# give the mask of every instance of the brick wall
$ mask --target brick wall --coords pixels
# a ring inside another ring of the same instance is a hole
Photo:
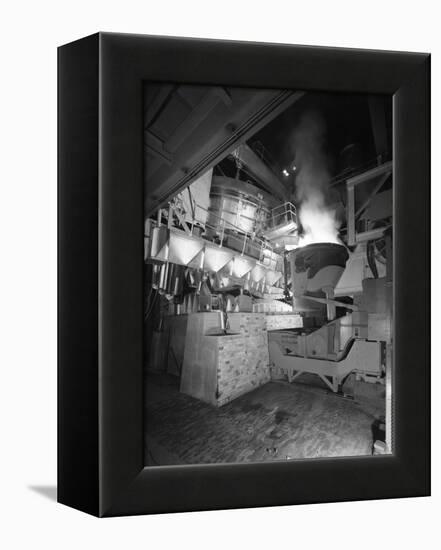
[[[239,334],[219,337],[217,375],[218,380],[217,403],[220,406],[254,389],[270,380],[269,360],[266,323],[264,314],[254,313],[235,313],[229,315],[230,330]]]
[[[269,314],[265,315],[265,321],[267,330],[275,330],[295,328],[299,328],[303,327],[303,321],[301,316],[297,314]]]

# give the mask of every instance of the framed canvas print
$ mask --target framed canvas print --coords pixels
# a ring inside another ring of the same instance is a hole
[[[58,501],[98,516],[107,516],[430,495],[430,274],[430,57],[426,54],[326,48],[99,33],[59,48],[59,141],[58,200],[59,216]]]

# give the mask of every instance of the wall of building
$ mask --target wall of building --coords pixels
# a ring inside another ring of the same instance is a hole
[[[303,320],[301,316],[297,314],[289,313],[291,314],[269,314],[265,315],[265,324],[267,330],[279,330],[284,329],[299,328],[303,327]]]
[[[188,320],[181,383],[181,391],[216,406],[221,406],[269,381],[270,377],[266,322],[264,314],[248,313],[232,313],[228,315],[229,327],[228,333],[224,334],[218,327],[219,314],[214,312],[188,314]]]
[[[230,331],[236,331],[240,334],[222,337],[219,342],[217,376],[218,374],[218,392],[217,401],[220,406],[270,381],[269,360],[266,323],[264,314],[254,313],[235,313],[229,315]]]

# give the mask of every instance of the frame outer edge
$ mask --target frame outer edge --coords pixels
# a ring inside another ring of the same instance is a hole
[[[395,456],[388,459],[327,459],[321,462],[262,465],[201,467],[149,468],[140,469],[141,445],[138,428],[141,424],[137,373],[141,370],[136,364],[139,343],[132,334],[139,335],[137,295],[140,289],[133,289],[141,278],[137,273],[138,235],[137,206],[140,151],[138,129],[136,89],[141,80],[155,80],[197,82],[228,82],[232,85],[265,87],[268,83],[263,76],[262,61],[277,60],[271,78],[274,86],[316,89],[329,79],[331,91],[357,92],[365,88],[369,93],[410,94],[420,93],[412,85],[426,59],[425,55],[351,50],[340,51],[336,63],[335,51],[324,48],[273,46],[260,44],[222,42],[209,44],[202,55],[198,49],[205,41],[104,34],[102,38],[102,153],[102,205],[103,242],[102,246],[103,272],[103,350],[100,390],[101,465],[100,513],[105,516],[225,508],[415,496],[428,494],[428,407],[425,398],[428,388],[427,353],[418,380],[418,399],[424,409],[421,416],[411,422],[416,434],[401,432],[402,444]],[[429,107],[426,101],[423,116],[412,121],[405,115],[402,134],[412,150],[415,140],[415,124],[423,134]],[[422,212],[428,210],[428,188],[424,193],[405,192],[401,204],[405,213],[413,204]],[[428,294],[423,295],[417,317],[423,321],[418,334],[427,345],[429,339],[427,319]],[[244,55],[231,67],[225,63],[240,44]],[[417,163],[428,181],[427,160],[420,160],[424,145],[419,144]],[[404,373],[400,375],[404,391],[408,398],[412,379]],[[413,243],[417,240],[409,225],[400,232]],[[303,74],[297,76],[285,71],[295,61]],[[402,401],[404,419],[409,420],[409,404]],[[427,246],[422,252],[423,265],[428,266]],[[418,342],[412,349],[412,358],[418,357]],[[371,75],[365,72],[370,63],[376,63]],[[235,482],[235,491],[230,492],[226,484]],[[427,274],[422,268],[418,273],[425,282]],[[133,185],[133,191],[126,193],[125,184]],[[403,253],[402,266],[410,265]],[[405,277],[404,282],[412,287],[412,280]],[[170,68],[166,62],[178,58]],[[404,172],[403,181],[409,183],[410,179]],[[128,261],[126,270],[120,265]],[[135,346],[128,350],[128,341]]]
[[[98,514],[98,387],[97,314],[98,310],[97,265],[98,250],[97,233],[98,200],[97,177],[98,134],[97,129],[98,111],[98,62],[97,35],[93,35],[58,48],[58,287],[58,445],[58,502],[94,515]]]
[[[430,54],[427,54],[412,74],[397,91],[394,98],[399,100],[398,108],[394,110],[394,133],[399,136],[399,143],[394,144],[394,176],[398,181],[401,191],[395,194],[396,208],[394,221],[398,228],[399,241],[395,247],[394,268],[395,299],[394,310],[396,334],[403,333],[400,342],[406,342],[406,347],[399,343],[395,346],[394,379],[402,363],[407,366],[406,372],[400,375],[394,384],[396,433],[398,437],[396,452],[404,474],[413,479],[418,489],[418,495],[430,496],[431,472],[430,451],[431,447],[430,394],[431,305],[430,298],[431,241],[430,232],[431,127],[430,114],[431,92],[430,87]],[[408,213],[414,221],[409,223]]]

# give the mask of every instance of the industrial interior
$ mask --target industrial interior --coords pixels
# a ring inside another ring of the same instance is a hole
[[[144,91],[145,265],[144,339],[145,343],[145,464],[156,465],[252,462],[385,454],[392,452],[392,240],[392,106],[391,97],[302,91],[146,83]]]

